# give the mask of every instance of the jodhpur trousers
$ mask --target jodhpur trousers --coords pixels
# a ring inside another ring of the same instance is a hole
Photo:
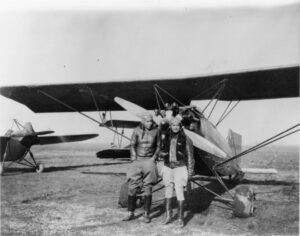
[[[163,166],[162,172],[162,176],[165,187],[165,197],[168,198],[172,198],[174,189],[174,186],[178,202],[179,201],[183,201],[184,199],[184,187],[187,185],[188,177],[187,167],[185,166],[174,168],[172,169],[166,166]]]
[[[156,183],[158,178],[157,174],[157,170],[155,162],[151,159],[142,158],[133,162],[130,167],[127,173],[128,189],[128,195],[132,196],[136,196],[137,191],[143,189],[144,191],[144,195],[147,196],[152,195],[152,186]]]

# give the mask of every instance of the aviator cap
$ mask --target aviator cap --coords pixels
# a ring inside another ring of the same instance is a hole
[[[143,112],[145,113],[142,113],[141,117],[143,122],[144,121],[145,121],[149,119],[153,120],[153,118],[152,114],[148,112]]]
[[[181,125],[181,119],[177,118],[179,117],[175,117],[171,119],[170,124],[173,125]]]

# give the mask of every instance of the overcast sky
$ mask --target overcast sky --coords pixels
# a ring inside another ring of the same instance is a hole
[[[113,4],[106,2],[96,4],[92,0],[83,5],[80,1],[69,2],[41,1],[45,3],[38,5],[33,1],[19,5],[12,1],[10,5],[2,6],[0,12],[0,27],[1,31],[0,44],[0,86],[11,85],[65,83],[122,80],[132,80],[216,74],[297,65],[300,61],[300,6],[299,1],[264,1],[252,1],[247,4],[243,1],[161,1],[130,1],[131,5],[120,2]],[[299,98],[286,99],[247,101],[241,103],[219,128],[226,137],[228,127],[242,134],[246,144],[253,144],[297,123],[300,119]],[[35,114],[22,105],[0,96],[1,114],[1,133],[11,126],[11,118],[17,118],[20,122],[32,121],[36,129],[54,129],[60,134],[99,132],[101,137],[93,141],[106,142],[111,135],[77,114]],[[295,135],[286,139],[282,144],[298,144],[299,136]],[[117,117],[133,118],[122,111]],[[221,107],[227,106],[222,102]],[[99,115],[90,113],[96,117]]]

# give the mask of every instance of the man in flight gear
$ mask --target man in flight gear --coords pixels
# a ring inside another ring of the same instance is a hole
[[[177,223],[179,227],[184,227],[184,211],[183,207],[184,203],[184,187],[187,187],[188,179],[191,178],[194,172],[194,167],[193,146],[192,142],[186,135],[182,127],[180,118],[174,117],[170,122],[170,129],[166,132],[164,137],[161,142],[161,155],[164,161],[164,165],[162,171],[162,176],[165,187],[166,218],[163,224],[169,224],[172,220],[172,212],[171,201],[173,194],[174,187],[178,203],[178,219]]]
[[[131,139],[131,146],[130,150],[132,163],[130,168],[127,173],[128,189],[128,216],[122,220],[127,221],[134,219],[134,215],[136,200],[136,195],[139,188],[143,187],[144,191],[144,222],[149,224],[150,220],[150,211],[152,199],[152,187],[157,181],[157,175],[156,160],[158,156],[160,145],[160,135],[158,129],[153,122],[153,118],[151,114],[146,112],[142,116],[142,121],[140,125],[134,130]]]

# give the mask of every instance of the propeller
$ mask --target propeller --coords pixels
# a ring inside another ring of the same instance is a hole
[[[218,157],[225,158],[227,157],[226,153],[219,148],[215,145],[206,139],[199,135],[186,129],[184,129],[187,136],[192,140],[193,144],[195,147],[213,155]],[[126,110],[130,113],[140,118],[141,118],[142,112],[143,114],[147,110],[133,103],[121,98],[117,97],[114,98],[114,99],[116,103],[117,103]],[[159,118],[155,116],[154,117],[154,122],[159,125]]]
[[[155,114],[153,111],[149,111],[138,105],[126,100],[119,97],[115,97],[114,99],[116,103],[117,103],[126,110],[130,113],[138,117],[138,118],[142,118],[143,113],[148,112],[152,114],[153,115],[153,119],[155,123],[159,125],[160,121],[159,117],[155,116]]]
[[[116,103],[117,103],[126,110],[132,114],[140,118],[142,118],[142,114],[147,111],[147,110],[142,107],[139,106],[131,102],[126,100],[119,97],[115,97],[114,99]]]

